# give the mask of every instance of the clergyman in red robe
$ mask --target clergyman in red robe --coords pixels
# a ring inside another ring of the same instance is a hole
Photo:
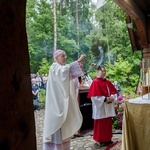
[[[91,98],[92,104],[92,108],[93,112],[92,117],[94,119],[94,123],[93,138],[96,142],[95,145],[97,147],[102,147],[113,143],[111,140],[113,135],[112,134],[112,117],[116,116],[115,109],[115,102],[117,99],[117,91],[114,86],[109,80],[105,78],[106,72],[105,67],[103,66],[98,66],[97,68],[97,72],[98,72],[97,76],[93,81],[90,87],[88,95],[88,98]]]

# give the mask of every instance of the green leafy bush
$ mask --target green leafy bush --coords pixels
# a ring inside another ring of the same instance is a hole
[[[40,89],[39,94],[39,102],[45,104],[46,94],[46,93],[45,89]]]

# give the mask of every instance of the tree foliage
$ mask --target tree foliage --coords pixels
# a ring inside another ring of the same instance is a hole
[[[141,53],[139,52],[133,53],[132,51],[128,33],[125,21],[126,14],[115,4],[113,0],[108,0],[106,4],[97,10],[96,7],[90,0],[78,0],[78,10],[77,11],[76,5],[77,0],[60,0],[56,2],[57,29],[57,49],[61,49],[65,50],[68,56],[67,59],[67,63],[77,59],[79,54],[86,54],[88,62],[93,62],[98,63],[103,57],[102,64],[107,65],[108,75],[111,81],[117,80],[123,88],[128,87],[132,88],[136,85],[138,81],[139,71],[139,62],[141,59]],[[28,43],[30,58],[31,72],[36,72],[47,73],[48,66],[53,62],[54,29],[53,8],[53,1],[43,0],[27,0],[27,9],[26,22],[28,39]],[[89,73],[95,75],[95,71],[88,63],[84,63],[84,70]],[[77,33],[76,18],[76,10],[78,13],[78,31]],[[99,51],[99,46],[101,46],[103,50],[103,54]],[[79,40],[79,44],[78,46],[77,39],[77,35]]]

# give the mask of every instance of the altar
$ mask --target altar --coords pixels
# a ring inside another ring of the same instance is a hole
[[[125,101],[125,106],[123,122],[123,126],[122,143],[122,150],[150,150],[150,100],[143,99],[139,101],[138,98],[135,102],[134,100]]]
[[[93,129],[93,125],[92,112],[92,104],[91,99],[87,98],[87,94],[88,94],[89,87],[84,86],[80,86],[79,91],[79,104],[80,110],[82,114],[83,118],[83,122],[81,127],[80,130],[81,135],[83,131],[84,132],[88,130],[92,130]]]

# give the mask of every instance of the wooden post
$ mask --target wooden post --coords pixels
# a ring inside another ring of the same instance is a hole
[[[34,118],[34,114],[31,90],[30,72],[29,61],[29,56],[27,42],[27,38],[25,24],[25,20],[26,12],[25,14],[26,6],[26,0],[0,0],[0,150],[36,150],[35,125]]]

